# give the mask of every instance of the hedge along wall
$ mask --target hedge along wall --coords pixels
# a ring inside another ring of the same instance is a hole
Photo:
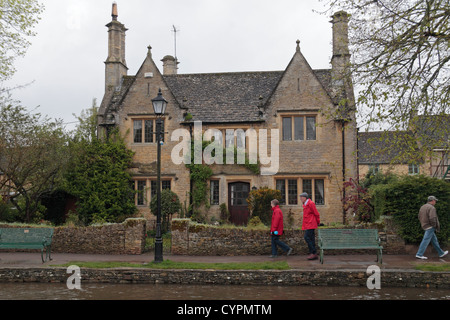
[[[146,220],[142,218],[129,218],[122,223],[114,224],[96,225],[85,227],[55,227],[52,242],[52,253],[70,253],[93,254],[142,254],[144,250],[145,242]],[[15,227],[8,225],[0,225],[0,227]],[[9,249],[7,251],[14,251]]]
[[[216,226],[193,223],[190,219],[173,219],[171,228],[172,232],[172,254],[181,255],[217,255],[221,256],[250,255],[271,255],[271,241],[269,230],[257,230],[244,227],[227,228],[223,228]],[[293,249],[292,255],[305,255],[309,253],[304,237],[304,231],[300,230],[284,230],[283,236],[279,238]],[[379,231],[383,253],[394,254],[402,254],[406,253],[405,241],[396,235],[387,232],[383,231]],[[325,254],[376,254],[375,250],[328,250]],[[282,250],[278,249],[278,253],[282,255]],[[318,248],[316,238],[316,247]]]

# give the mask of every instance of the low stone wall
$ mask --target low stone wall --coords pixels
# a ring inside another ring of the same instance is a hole
[[[129,218],[122,223],[114,224],[97,225],[85,227],[55,227],[52,242],[52,253],[72,253],[95,254],[142,254],[144,250],[145,242],[146,220],[141,218]],[[0,227],[14,227],[9,225],[0,225]],[[7,249],[10,251],[20,251],[16,250]]]
[[[331,286],[366,287],[368,276],[364,270],[357,271],[341,270],[332,271],[328,270],[209,270],[162,270],[137,268],[133,269],[103,269],[81,268],[81,283],[135,283],[158,284],[182,284],[199,285],[203,284],[226,285],[258,285],[295,286],[307,285],[314,286]],[[392,287],[450,288],[450,272],[424,272],[412,270],[381,270],[381,288]],[[71,274],[67,272],[67,268],[47,268],[0,268],[0,283],[5,282],[54,282],[65,283]]]
[[[271,240],[268,230],[256,230],[243,227],[227,228],[223,228],[210,225],[197,224],[188,219],[173,219],[171,228],[172,232],[172,254],[185,255],[212,255],[227,256],[246,255],[271,255]],[[308,249],[304,239],[304,231],[300,230],[285,230],[283,235],[280,239],[293,249],[293,254],[300,255],[304,255],[308,254]],[[394,234],[383,232],[380,232],[381,245],[383,246],[383,253],[390,254],[405,254],[406,250],[405,241],[400,237]],[[326,255],[339,254],[375,254],[375,250],[327,250]]]

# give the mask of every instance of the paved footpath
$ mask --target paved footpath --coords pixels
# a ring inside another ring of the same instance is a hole
[[[310,261],[306,259],[306,255],[281,256],[275,259],[268,256],[195,256],[173,255],[164,255],[164,260],[193,262],[214,263],[245,262],[287,261],[289,265],[292,269],[314,270],[330,270],[367,269],[368,266],[376,264],[376,254],[371,255],[325,255],[324,264],[320,264],[319,260],[314,260]],[[90,261],[118,261],[138,263],[147,263],[154,261],[154,252],[149,252],[139,255],[113,255],[89,254],[52,253],[52,260],[42,264],[40,253],[36,252],[27,253],[21,252],[0,252],[0,268],[8,268],[15,267],[19,268],[36,267],[45,267],[57,265],[75,261],[85,262]],[[426,261],[416,259],[414,255],[383,255],[383,264],[379,266],[383,269],[391,269],[414,270],[415,265],[421,263],[440,264],[450,262],[448,256],[441,260],[437,255],[431,254]]]

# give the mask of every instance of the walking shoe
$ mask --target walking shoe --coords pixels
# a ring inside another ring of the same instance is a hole
[[[448,251],[445,251],[441,256],[440,254],[439,258],[442,258],[448,254]]]
[[[424,260],[429,259],[427,257],[423,256],[416,255],[416,258]]]
[[[291,248],[290,247],[287,253],[287,256],[289,256],[292,252],[293,249]]]
[[[268,257],[272,258],[277,258],[279,256],[275,255],[272,255]]]
[[[318,258],[317,254],[311,254],[306,258],[309,260],[313,260],[318,259]]]

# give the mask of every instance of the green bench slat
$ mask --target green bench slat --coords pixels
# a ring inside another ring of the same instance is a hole
[[[374,249],[378,250],[377,255],[379,263],[382,263],[382,245],[381,247],[377,229],[318,229],[318,236],[320,252],[320,260],[323,264],[323,254],[325,249]]]
[[[22,248],[33,247],[40,248],[43,246],[42,242],[40,243],[0,243],[0,248]]]

